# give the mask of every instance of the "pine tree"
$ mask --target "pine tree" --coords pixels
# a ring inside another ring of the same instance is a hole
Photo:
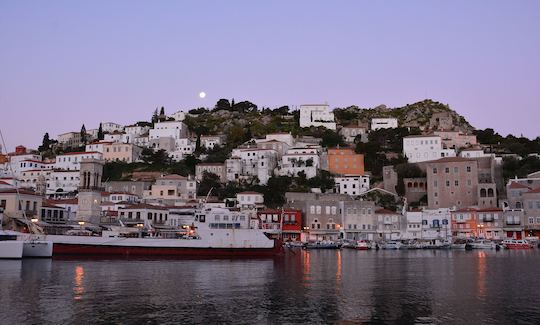
[[[159,116],[161,117],[165,117],[165,110],[163,106],[162,106],[160,110],[160,112]]]
[[[158,121],[158,110],[157,107],[154,111],[151,121],[153,123],[157,123]]]
[[[83,123],[83,126],[81,128],[81,143],[86,144],[86,128]]]
[[[44,138],[43,136],[42,145],[37,149],[41,152],[43,152],[49,150],[50,148],[51,143],[50,138],[48,133],[45,133]]]
[[[81,128],[80,134],[81,142],[81,143],[86,144],[87,140],[87,135],[85,125],[83,124]]]
[[[99,124],[98,132],[97,136],[98,140],[102,140],[104,139],[104,135],[102,125],[102,123]]]

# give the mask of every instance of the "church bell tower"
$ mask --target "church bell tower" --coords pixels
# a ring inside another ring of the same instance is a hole
[[[83,159],[80,164],[80,184],[78,190],[78,203],[77,220],[80,221],[87,222],[95,224],[99,224],[101,219],[101,192],[104,191],[101,184],[104,164],[102,160],[91,158],[89,159]]]

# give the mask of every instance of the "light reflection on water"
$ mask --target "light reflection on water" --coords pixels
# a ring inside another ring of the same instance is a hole
[[[537,273],[540,268],[540,250],[522,251],[383,251],[325,250],[315,251],[289,250],[284,257],[262,260],[43,260],[0,261],[0,317],[2,324],[115,323],[240,323],[295,323],[318,324],[326,323],[405,324],[460,324],[467,323],[490,324],[540,324],[540,280]]]

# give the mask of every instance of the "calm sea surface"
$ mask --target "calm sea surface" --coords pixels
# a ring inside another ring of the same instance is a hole
[[[283,323],[396,324],[540,324],[540,249],[527,251],[368,251],[341,250],[315,251],[289,250],[283,257],[263,260],[44,260],[0,261],[0,324],[161,324],[212,323],[279,324]]]

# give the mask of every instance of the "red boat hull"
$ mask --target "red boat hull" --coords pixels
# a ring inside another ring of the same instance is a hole
[[[54,243],[53,250],[53,255],[64,255],[121,256],[173,257],[217,258],[221,257],[230,258],[238,257],[245,258],[255,258],[276,256],[282,252],[282,246],[278,243],[272,248],[233,248],[229,249],[223,248],[210,248],[160,247],[121,246],[93,245]]]

